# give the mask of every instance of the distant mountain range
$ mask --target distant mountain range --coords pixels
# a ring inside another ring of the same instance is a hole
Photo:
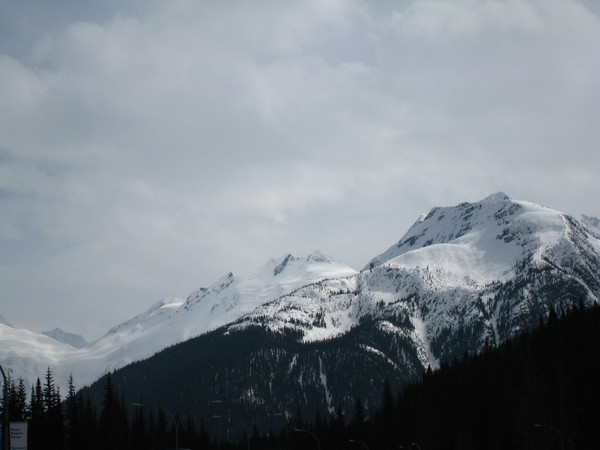
[[[209,287],[199,289],[184,300],[162,300],[145,312],[111,330],[99,340],[79,348],[37,334],[0,324],[0,360],[30,384],[50,366],[58,382],[65,382],[70,372],[78,385],[89,384],[110,370],[116,386],[135,402],[140,396],[179,411],[194,409],[209,417],[205,399],[218,399],[236,409],[236,415],[256,421],[262,413],[264,424],[277,412],[292,417],[298,407],[311,416],[316,410],[331,411],[338,407],[350,412],[357,396],[364,400],[367,411],[378,401],[384,378],[399,385],[418,376],[424,370],[467,353],[477,353],[485,346],[494,346],[537,324],[552,308],[561,312],[580,302],[591,305],[600,301],[600,232],[598,219],[587,217],[582,221],[555,210],[497,193],[479,202],[434,209],[417,220],[400,241],[374,258],[359,273],[318,251],[304,258],[288,256],[271,260],[251,276],[228,274]],[[86,392],[98,398],[102,388],[102,380]]]
[[[271,259],[254,273],[249,275],[227,274],[207,288],[202,288],[190,294],[186,300],[176,299],[164,299],[154,304],[146,311],[123,323],[112,328],[102,338],[87,344],[82,337],[58,329],[40,334],[14,328],[5,320],[0,320],[0,362],[13,369],[14,377],[22,377],[28,385],[33,384],[38,377],[42,377],[49,366],[53,370],[57,384],[65,393],[67,379],[71,373],[79,386],[91,383],[104,374],[138,360],[149,357],[163,349],[234,321],[258,306],[275,299],[304,285],[324,279],[352,275],[357,271],[337,262],[318,250],[306,257],[300,258],[291,255]]]

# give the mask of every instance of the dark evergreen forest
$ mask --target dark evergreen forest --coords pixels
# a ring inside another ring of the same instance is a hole
[[[488,347],[479,355],[465,355],[461,358],[441,365],[437,371],[427,370],[418,381],[402,386],[382,381],[380,408],[367,412],[358,394],[351,412],[339,407],[333,413],[318,409],[309,420],[300,407],[294,417],[286,417],[276,412],[271,413],[275,424],[279,419],[280,425],[263,432],[250,420],[242,420],[232,415],[227,405],[215,404],[211,417],[198,417],[144,403],[143,399],[125,400],[126,396],[118,391],[111,376],[105,376],[101,403],[95,403],[81,391],[77,392],[74,380],[69,379],[69,389],[64,402],[50,370],[31,389],[29,396],[22,380],[9,380],[1,410],[7,409],[11,420],[29,421],[29,450],[116,450],[120,449],[161,450],[169,448],[192,449],[394,449],[405,448],[417,450],[436,449],[600,449],[600,386],[599,380],[600,332],[600,306],[588,308],[577,307],[559,317],[554,311],[533,330],[495,348]]]

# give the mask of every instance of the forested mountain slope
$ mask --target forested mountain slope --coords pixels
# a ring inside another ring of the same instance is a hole
[[[594,305],[600,296],[600,242],[590,227],[557,210],[510,198],[501,192],[479,202],[435,209],[417,221],[398,243],[374,259],[358,274],[325,279],[300,287],[272,301],[261,304],[232,323],[198,338],[165,350],[146,361],[135,363],[113,374],[116,384],[128,394],[167,404],[176,410],[195,409],[207,414],[206,401],[218,399],[234,408],[237,416],[270,424],[269,413],[280,412],[291,418],[299,407],[307,416],[317,411],[352,410],[356,396],[363,398],[367,412],[377,404],[380,384],[386,378],[398,386],[416,380],[424,371],[466,354],[478,354],[483,348],[496,346],[536,326],[552,309],[562,313],[577,304]],[[101,382],[90,392],[100,392]]]

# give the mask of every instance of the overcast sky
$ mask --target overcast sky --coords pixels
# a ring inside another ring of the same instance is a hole
[[[479,200],[497,191],[574,214],[600,216],[600,22],[598,3],[572,0],[350,1],[38,0],[0,0],[0,313],[15,326],[41,331],[58,327],[94,339],[164,297],[183,297],[228,272],[251,273],[271,257],[308,254],[318,248],[357,269],[399,240],[418,215],[432,208]]]

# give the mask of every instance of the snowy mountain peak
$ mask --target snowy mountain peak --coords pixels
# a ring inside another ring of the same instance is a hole
[[[171,299],[163,299],[155,303],[146,311],[110,329],[105,336],[122,332],[124,330],[129,330],[153,323],[158,323],[166,316],[170,315],[182,305],[182,300],[178,298]]]
[[[184,309],[188,311],[197,308],[202,304],[202,309],[211,308],[206,313],[215,317],[223,311],[239,310],[241,306],[244,314],[249,312],[252,308],[285,294],[303,285],[316,282],[325,278],[350,275],[356,273],[354,269],[334,261],[335,260],[320,250],[316,250],[306,257],[296,257],[290,254],[280,258],[271,258],[260,268],[255,273],[248,275],[235,275],[230,272],[208,288],[201,288],[189,295],[184,304]]]
[[[409,230],[398,243],[369,262],[365,269],[370,269],[387,262],[404,265],[441,266],[452,264],[479,267],[485,262],[488,269],[494,266],[497,270],[487,275],[500,276],[513,265],[518,255],[522,255],[526,250],[533,251],[541,244],[548,245],[555,244],[566,235],[568,222],[564,215],[554,210],[528,202],[515,200],[500,191],[476,203],[464,203],[451,207],[434,207],[425,218],[420,218]]]
[[[510,201],[513,199],[503,192],[498,192],[493,194],[492,194],[481,201],[481,203],[485,203],[492,204]]]
[[[295,260],[297,258],[295,258],[290,254],[288,254],[273,270],[273,275],[276,276],[283,272],[287,266],[290,262]]]
[[[334,259],[321,250],[317,249],[304,258],[295,257],[290,254],[287,255],[283,258],[270,260],[268,264],[276,265],[273,269],[273,275],[278,276],[289,267],[295,266],[297,270],[308,267],[312,265],[335,265],[336,263]]]
[[[312,263],[322,263],[331,264],[335,262],[334,259],[322,251],[318,249],[314,251],[306,258],[307,262]]]
[[[82,335],[66,332],[58,328],[53,329],[55,330],[41,332],[41,334],[52,338],[59,342],[64,343],[76,348],[83,348],[88,344]]]
[[[259,323],[273,331],[288,329],[301,333],[303,342],[331,339],[373,319],[382,332],[412,340],[415,351],[423,367],[434,367],[440,362],[463,354],[467,341],[476,352],[487,342],[498,343],[535,324],[552,307],[563,312],[581,299],[587,304],[600,302],[600,282],[597,276],[600,266],[600,239],[592,237],[587,226],[564,213],[525,201],[515,200],[500,192],[479,202],[435,208],[418,220],[398,243],[371,261],[366,270],[354,276],[336,278],[304,286],[277,300],[263,305],[230,326],[229,330],[238,331]]]
[[[530,203],[512,199],[503,193],[496,193],[479,202],[434,208],[426,215],[420,217],[399,242],[377,257],[360,273],[317,250],[305,257],[286,256],[271,259],[253,273],[246,275],[227,273],[210,286],[198,289],[185,299],[163,299],[139,315],[115,327],[97,341],[77,349],[65,344],[59,329],[43,335],[12,328],[0,315],[0,361],[14,367],[31,385],[49,366],[56,370],[56,379],[65,380],[71,372],[81,386],[90,383],[104,373],[150,356],[167,347],[227,325],[239,328],[261,325],[274,330],[289,328],[302,332],[304,341],[324,340],[345,333],[366,317],[378,319],[370,325],[377,327],[394,342],[411,342],[423,367],[464,353],[462,345],[472,338],[471,349],[476,350],[488,339],[497,343],[533,323],[553,305],[562,305],[561,310],[582,298],[588,303],[600,301],[600,282],[597,277],[600,265],[600,240],[592,229],[599,220],[587,217],[585,224],[555,210]]]

